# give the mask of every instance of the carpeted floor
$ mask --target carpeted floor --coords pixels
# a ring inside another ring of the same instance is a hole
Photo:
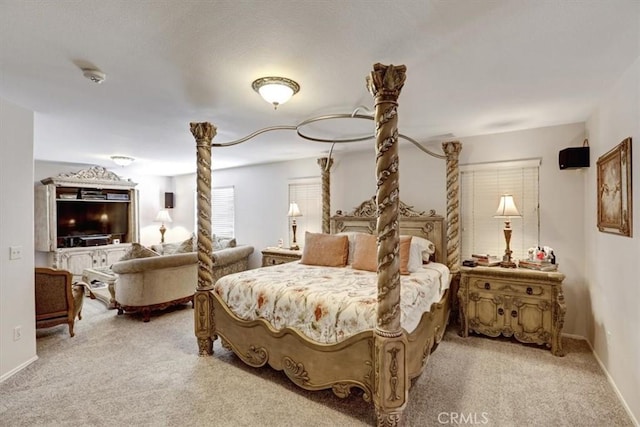
[[[153,317],[147,324],[137,315],[118,316],[99,302],[86,299],[83,320],[76,322],[76,336],[70,339],[65,325],[37,331],[38,361],[0,384],[0,426],[355,426],[375,424],[373,407],[362,400],[359,394],[341,400],[330,391],[308,392],[295,386],[281,373],[268,368],[256,369],[248,367],[216,342],[214,357],[198,357],[193,328],[193,312],[189,304]],[[565,338],[563,344],[568,353],[564,358],[553,357],[545,348],[517,344],[510,340],[472,336],[464,340],[456,335],[456,326],[450,326],[444,340],[432,355],[425,371],[414,383],[405,412],[407,426],[475,424],[489,426],[634,426],[584,341]]]

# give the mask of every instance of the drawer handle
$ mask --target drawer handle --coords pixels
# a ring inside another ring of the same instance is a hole
[[[499,308],[498,310],[498,314],[501,315],[505,314],[504,313],[504,309],[503,308]]]
[[[517,311],[513,310],[512,312],[511,310],[511,316],[514,318],[516,318],[518,315]]]
[[[95,259],[93,259],[93,264],[96,264],[97,262],[97,260]]]
[[[490,283],[486,282],[484,283],[484,287],[486,290],[490,290],[491,286]]]
[[[528,295],[532,295],[533,293],[533,291],[531,287],[527,287],[526,292]]]

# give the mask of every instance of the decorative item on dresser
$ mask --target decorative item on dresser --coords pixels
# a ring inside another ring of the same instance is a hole
[[[73,276],[73,281],[81,281],[84,269],[107,267],[123,256],[131,244],[138,241],[138,194],[134,187],[138,184],[122,178],[100,166],[95,166],[73,173],[66,173],[41,180],[42,185],[35,186],[35,250],[47,253],[49,266],[70,271]]]
[[[501,335],[509,337],[514,336],[519,342],[528,343],[543,344],[550,348],[553,355],[564,356],[561,339],[561,335],[566,309],[562,287],[562,282],[565,277],[562,273],[497,267],[464,267],[460,267],[461,279],[458,294],[460,309],[460,335],[464,337],[471,331],[494,337]]]
[[[505,253],[503,259],[499,266],[510,268],[515,268],[516,264],[512,260],[511,256],[512,252],[510,248],[510,243],[512,232],[510,225],[510,218],[521,218],[521,216],[517,209],[512,195],[502,195],[494,218],[505,218],[504,234],[506,245]]]
[[[300,260],[302,255],[302,250],[296,250],[274,247],[266,247],[262,252],[262,267],[273,265],[277,265],[295,261]]]
[[[291,222],[292,227],[293,237],[292,246],[289,248],[292,250],[298,250],[300,249],[297,243],[296,238],[297,225],[296,221],[296,217],[303,216],[296,202],[292,202],[289,209],[288,213],[288,217],[292,218]]]

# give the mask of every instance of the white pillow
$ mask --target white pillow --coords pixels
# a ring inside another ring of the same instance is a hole
[[[411,240],[410,255],[408,265],[408,270],[412,273],[417,271],[421,268],[423,263],[429,263],[431,255],[435,254],[435,245],[431,241],[414,235]]]

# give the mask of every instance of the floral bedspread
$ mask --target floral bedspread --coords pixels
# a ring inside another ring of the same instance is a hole
[[[341,341],[361,331],[374,328],[376,320],[377,275],[373,272],[352,269],[351,267],[318,267],[294,262],[250,270],[222,277],[215,283],[214,290],[237,316],[246,320],[265,319],[277,330],[287,327],[293,327],[310,339],[320,343],[333,344]],[[445,265],[432,262],[424,266],[420,271],[401,277],[401,326],[411,332],[418,324],[423,313],[428,311],[432,303],[439,301],[449,285],[449,270]]]

